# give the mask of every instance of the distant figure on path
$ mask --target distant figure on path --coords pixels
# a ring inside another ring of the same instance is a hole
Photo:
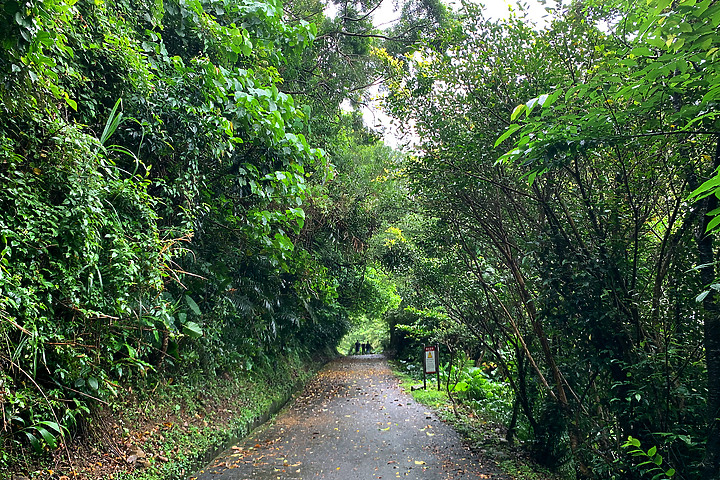
[[[357,355],[359,353],[360,347],[360,342],[358,341],[356,341],[355,346],[355,354]]]
[[[365,355],[366,353],[366,344],[363,342],[361,345],[362,354]]]
[[[370,343],[371,342],[367,342],[366,346],[365,347],[366,351],[368,354],[372,353],[372,347]]]

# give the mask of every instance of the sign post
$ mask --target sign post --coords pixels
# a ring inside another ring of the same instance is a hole
[[[440,390],[439,363],[439,346],[437,345],[427,346],[424,347],[423,364],[424,377],[423,378],[423,384],[425,389],[427,388],[426,377],[429,374],[436,374],[437,380],[438,390]]]

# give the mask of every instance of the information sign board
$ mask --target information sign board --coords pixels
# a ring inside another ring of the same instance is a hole
[[[437,365],[437,355],[438,351],[437,346],[434,345],[425,347],[424,362],[425,374],[434,374],[438,372]]]

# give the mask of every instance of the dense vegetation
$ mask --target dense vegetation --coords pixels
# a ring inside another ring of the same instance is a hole
[[[188,378],[248,371],[336,347],[352,325],[375,342],[382,318],[400,355],[414,355],[422,341],[442,343],[447,390],[507,426],[508,440],[526,440],[539,460],[572,478],[720,478],[720,303],[716,257],[719,191],[720,5],[713,1],[578,2],[548,10],[547,23],[538,26],[520,9],[506,21],[485,19],[481,6],[468,2],[452,13],[434,1],[405,1],[396,23],[381,33],[371,24],[376,2],[338,2],[329,18],[321,1],[179,0],[156,1],[10,0],[0,10],[0,179],[0,394],[3,400],[0,466],[13,465],[21,451],[47,452],[83,433],[96,406],[120,401],[128,388],[152,377]],[[383,145],[354,109],[367,102],[370,87],[382,84],[386,109],[411,144],[404,155]]]
[[[520,423],[528,427],[537,457],[553,467],[583,478],[650,478],[717,478],[720,473],[718,379],[719,346],[716,239],[706,232],[717,225],[716,173],[720,160],[718,141],[718,61],[720,6],[715,2],[583,2],[555,11],[545,28],[536,28],[521,14],[500,22],[484,19],[480,7],[468,2],[442,36],[424,45],[401,77],[390,84],[389,108],[417,138],[417,155],[407,163],[407,182],[424,213],[407,215],[398,226],[406,240],[388,248],[389,262],[414,294],[401,294],[407,308],[392,318],[408,336],[440,342],[497,366],[512,391],[514,414],[508,421],[510,439]],[[639,446],[649,452],[650,462],[638,470],[628,467],[628,450]]]
[[[318,21],[322,30],[301,18],[324,18],[317,5],[292,5],[286,17],[279,2],[213,1],[104,2],[41,0],[3,3],[1,20],[0,149],[0,329],[1,463],[11,466],[23,450],[50,451],[84,431],[95,407],[125,399],[129,387],[149,377],[199,377],[269,368],[289,356],[307,356],[333,348],[348,329],[349,319],[379,310],[361,252],[375,224],[372,190],[352,190],[362,173],[353,156],[361,149],[377,164],[393,155],[351,115],[340,112],[339,103],[349,95],[341,89],[327,99],[311,67],[342,29]],[[351,71],[339,78],[343,88],[368,81],[370,73]],[[340,54],[369,48],[351,39],[350,44],[332,47]],[[328,153],[309,145],[308,137],[323,145]]]

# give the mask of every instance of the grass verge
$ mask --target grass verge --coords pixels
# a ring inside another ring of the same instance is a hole
[[[434,378],[428,381],[427,389],[411,390],[423,382],[409,374],[404,365],[397,362],[390,362],[394,374],[399,378],[401,388],[413,396],[415,401],[431,407],[442,420],[450,424],[461,434],[472,450],[487,458],[492,459],[505,474],[516,480],[558,480],[558,477],[532,461],[521,446],[510,446],[504,437],[504,430],[501,426],[489,421],[468,407],[459,403],[454,406],[445,389],[437,390],[437,384]]]

